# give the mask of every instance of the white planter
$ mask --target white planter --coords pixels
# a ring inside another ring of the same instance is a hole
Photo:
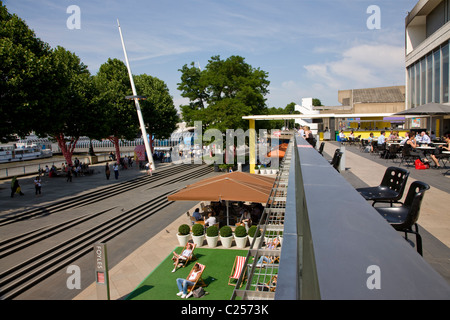
[[[220,237],[220,239],[222,246],[226,248],[230,248],[232,246],[233,236],[228,236],[230,237]]]
[[[208,247],[213,248],[217,246],[217,244],[219,236],[216,236],[212,237],[206,236],[207,244],[208,242]]]
[[[247,236],[243,237],[238,237],[234,236],[235,242],[236,242],[236,246],[239,248],[245,248],[247,245]]]
[[[178,241],[180,246],[185,247],[187,243],[189,240],[190,234],[184,235],[180,235],[178,232],[177,235]]]
[[[258,249],[259,247],[259,245],[261,241],[262,237],[261,236],[257,238],[256,239],[254,246],[252,247],[249,248],[251,249]],[[250,247],[251,246],[254,238],[249,236],[248,237],[250,243]]]
[[[197,236],[192,235],[192,237],[194,244],[196,244],[197,247],[199,247],[203,246],[203,242],[204,242],[205,235]]]

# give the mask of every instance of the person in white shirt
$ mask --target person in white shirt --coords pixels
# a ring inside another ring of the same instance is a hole
[[[420,142],[424,144],[429,144],[431,143],[431,139],[430,138],[426,133],[425,131],[422,131],[420,135],[421,135],[421,140]]]
[[[385,131],[381,131],[380,136],[378,138],[378,145],[380,145],[384,144],[386,139],[385,138]]]
[[[213,213],[209,213],[208,215],[208,219],[205,220],[205,227],[207,226],[211,226],[217,223],[216,218],[211,214]]]
[[[407,131],[405,134],[405,138],[401,140],[403,141],[400,142],[400,145],[404,145],[406,142],[407,141],[409,140],[409,135]]]
[[[194,266],[193,271],[192,271],[187,279],[179,278],[176,280],[179,291],[176,296],[181,296],[181,298],[188,298],[187,292],[188,286],[193,286],[202,269],[198,263],[197,262]]]

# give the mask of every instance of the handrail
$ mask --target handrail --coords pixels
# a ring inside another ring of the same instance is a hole
[[[277,289],[275,295],[275,300],[322,299],[450,299],[450,286],[403,238],[401,234],[394,230],[377,212],[328,162],[301,137],[296,136],[290,170],[286,204],[285,225],[278,277]]]

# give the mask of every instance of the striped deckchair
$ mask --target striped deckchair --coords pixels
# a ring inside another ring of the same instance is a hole
[[[189,280],[194,270],[195,265],[197,265],[198,264],[200,268],[200,271],[194,281],[193,280],[194,284],[192,286],[188,286],[188,290],[186,291],[190,292],[193,291],[196,287],[200,286],[201,287],[205,287],[206,285],[206,284],[202,278],[203,271],[204,271],[206,266],[202,264],[198,263],[196,263],[190,272],[186,279]]]
[[[230,275],[228,284],[231,285],[236,286],[238,280],[241,275],[242,272],[243,274],[242,281],[240,285],[241,287],[243,283],[246,276],[246,271],[244,268],[245,261],[245,257],[241,256],[236,256],[234,264]]]

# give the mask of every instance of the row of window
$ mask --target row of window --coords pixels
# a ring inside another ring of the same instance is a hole
[[[423,104],[432,102],[441,103],[445,103],[449,102],[449,72],[449,42],[447,41],[412,65],[407,68],[408,84],[408,90],[409,94],[408,99],[408,108],[413,108]]]

